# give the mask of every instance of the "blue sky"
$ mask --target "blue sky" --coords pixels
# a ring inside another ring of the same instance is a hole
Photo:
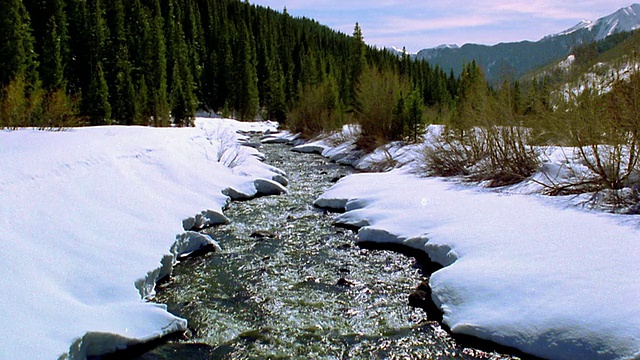
[[[633,0],[586,1],[580,0],[538,0],[516,1],[495,0],[491,1],[465,0],[430,0],[426,1],[382,0],[353,1],[349,0],[337,1],[331,0],[257,0],[249,2],[257,5],[268,6],[281,12],[285,7],[292,16],[313,18],[322,24],[351,35],[356,22],[360,23],[367,44],[383,47],[394,46],[401,48],[405,46],[409,52],[416,52],[424,48],[433,47],[443,44],[457,44],[474,43],[491,45],[496,43],[526,40],[536,41],[546,35],[557,33],[571,27],[582,20],[596,20],[621,8],[633,4]]]

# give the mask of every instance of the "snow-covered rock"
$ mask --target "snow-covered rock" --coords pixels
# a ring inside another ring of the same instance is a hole
[[[188,231],[184,233],[176,236],[176,240],[172,246],[170,251],[176,259],[181,256],[195,252],[206,247],[211,247],[216,251],[220,251],[222,250],[219,244],[208,235],[192,231]]]
[[[295,146],[291,149],[291,150],[295,152],[306,153],[311,153],[322,154],[327,148],[326,146],[318,143],[307,143]]]
[[[256,189],[257,195],[261,196],[278,195],[287,193],[287,189],[282,185],[278,182],[272,180],[266,179],[257,179],[253,182]]]
[[[190,217],[182,221],[184,230],[198,230],[212,226],[224,224],[228,224],[230,221],[221,211],[213,210],[206,210],[198,214],[194,217]]]
[[[267,144],[271,143],[272,144],[291,144],[300,138],[300,134],[294,134],[288,131],[283,131],[276,133],[270,133],[266,134],[261,137],[261,142]]]

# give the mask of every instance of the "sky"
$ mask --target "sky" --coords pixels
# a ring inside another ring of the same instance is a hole
[[[266,6],[279,11],[286,8],[291,16],[312,18],[322,24],[347,34],[352,34],[356,21],[360,24],[366,42],[370,45],[381,47],[406,47],[407,51],[413,52],[443,44],[455,44],[460,45],[471,43],[491,45],[503,42],[512,42],[524,40],[536,41],[547,35],[558,33],[575,25],[582,20],[597,20],[633,3],[633,0],[605,0],[595,1],[573,0],[531,0],[523,1],[501,0],[484,1],[474,0],[430,0],[426,1],[384,0],[355,1],[351,0],[253,0],[252,4]]]

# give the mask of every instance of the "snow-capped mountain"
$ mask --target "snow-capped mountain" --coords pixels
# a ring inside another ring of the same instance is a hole
[[[416,56],[418,54],[416,53],[410,52],[403,48],[402,49],[395,46],[390,46],[392,47],[387,47],[386,50],[398,56],[401,56],[406,53],[408,55],[412,57]]]
[[[434,65],[438,65],[447,72],[451,69],[456,73],[460,72],[464,63],[468,63],[473,59],[483,70],[486,78],[491,82],[500,81],[507,77],[513,77],[517,78],[529,72],[554,62],[558,62],[567,58],[576,45],[601,40],[616,33],[640,29],[640,4],[634,4],[594,21],[583,20],[576,25],[566,30],[556,34],[547,36],[536,42],[526,41],[507,43],[501,43],[493,46],[473,44],[466,44],[460,47],[454,46],[442,46],[420,50],[416,57],[420,59],[425,59]]]
[[[634,4],[628,7],[622,8],[615,12],[607,16],[601,18],[595,21],[585,20],[570,28],[551,37],[571,34],[584,29],[596,35],[593,40],[597,41],[619,32],[636,30],[640,28],[640,4]]]
[[[594,22],[590,20],[583,20],[579,22],[579,23],[572,27],[559,33],[548,36],[544,38],[549,38],[551,37],[567,35],[573,33],[582,29],[589,29],[593,26]]]
[[[456,49],[460,47],[456,44],[442,44],[434,48],[437,49]]]

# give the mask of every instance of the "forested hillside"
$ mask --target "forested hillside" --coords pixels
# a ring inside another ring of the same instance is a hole
[[[0,127],[35,126],[45,128],[75,125],[129,124],[189,126],[198,109],[223,113],[243,119],[252,119],[258,114],[283,122],[300,105],[301,95],[314,89],[330,88],[333,103],[341,115],[354,113],[358,81],[367,68],[401,78],[407,84],[406,98],[410,93],[422,103],[431,105],[449,102],[456,96],[457,80],[439,69],[366,46],[357,23],[352,37],[339,33],[308,19],[291,17],[285,10],[281,12],[233,0],[0,0],[3,15],[0,23],[0,83]]]

